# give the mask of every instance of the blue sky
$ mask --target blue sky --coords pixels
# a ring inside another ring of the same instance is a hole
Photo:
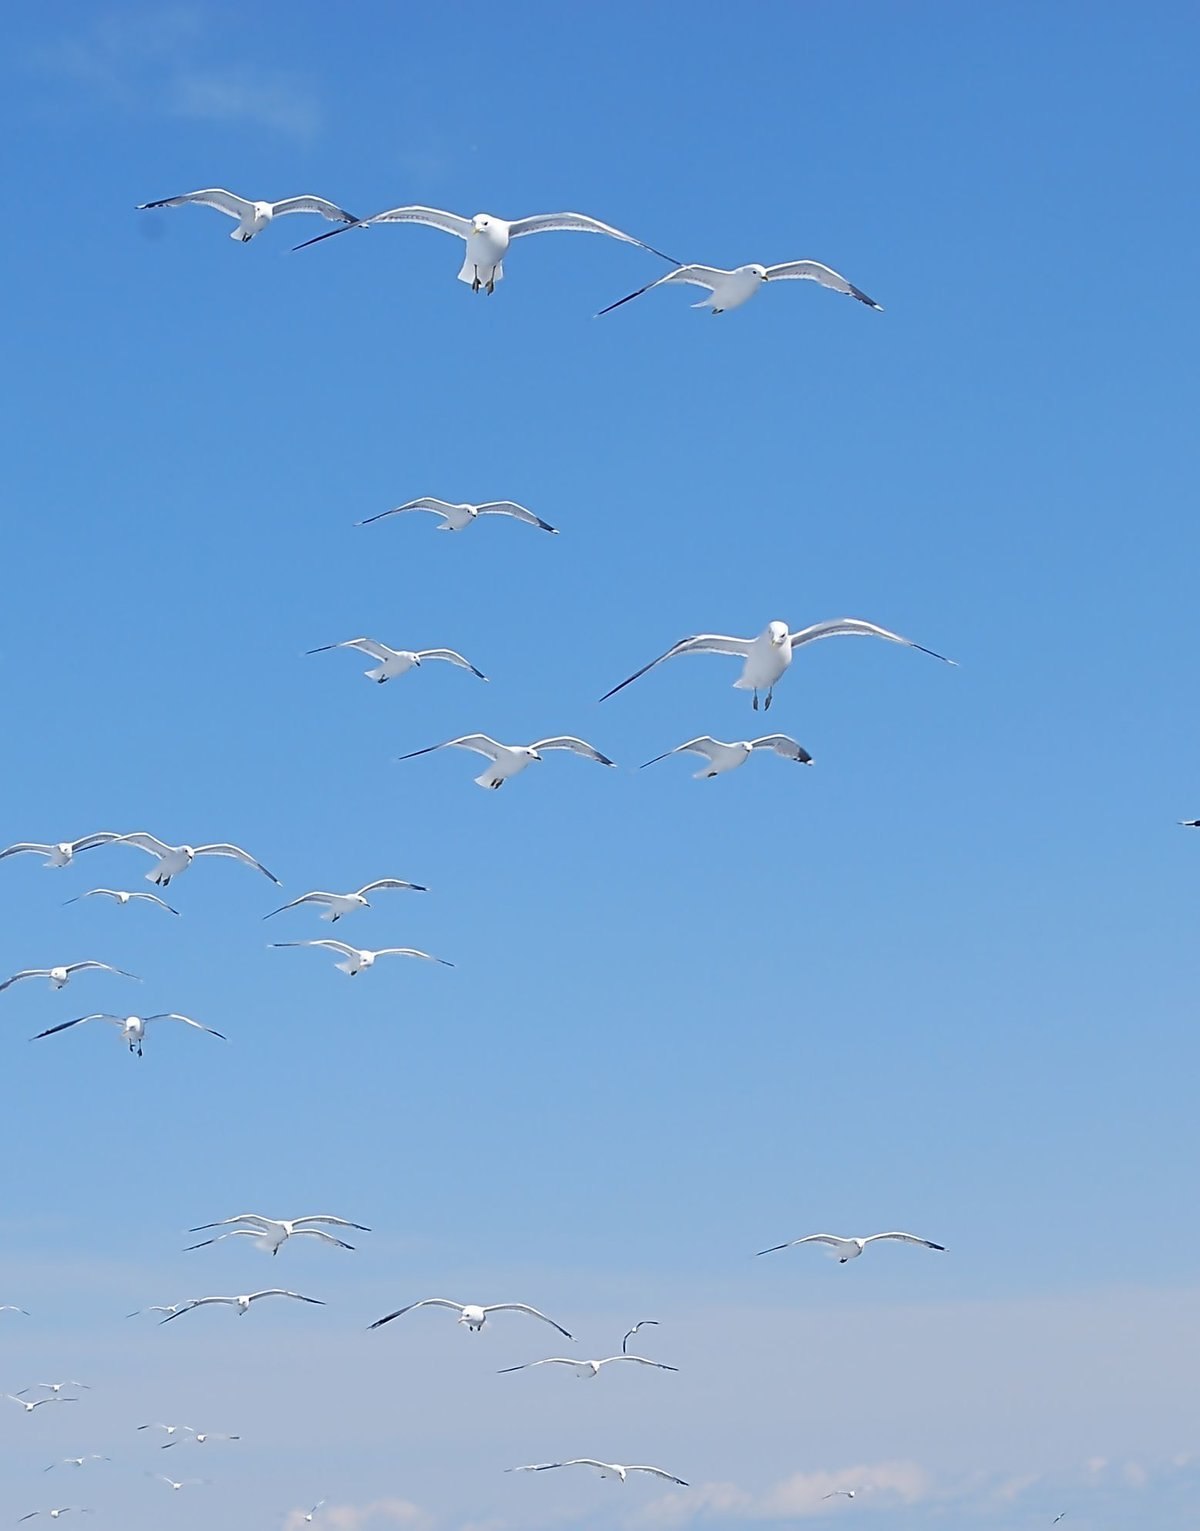
[[[265,946],[328,933],[304,912],[260,924],[277,890],[232,862],[197,865],[170,890],[183,915],[62,901],[94,885],[144,887],[140,852],[100,849],[60,873],[22,857],[1,864],[5,969],[97,956],[143,975],[141,987],[86,974],[59,997],[27,984],[1,995],[7,1139],[0,1296],[33,1316],[0,1315],[0,1391],[61,1374],[93,1383],[78,1406],[0,1415],[0,1517],[71,1502],[125,1527],[285,1524],[323,1495],[338,1529],[721,1528],[857,1513],[899,1531],[927,1525],[1191,1525],[1196,1296],[1193,928],[1200,843],[1173,821],[1200,813],[1193,669],[1194,198],[1196,13],[1164,3],[1142,18],[1086,5],[729,10],[464,4],[431,15],[383,6],[63,6],[14,16],[8,53],[10,407],[0,669],[10,722],[1,840],[60,839],[107,827],[245,844],[296,894],[391,875],[428,883],[338,927],[361,944],[425,946],[456,968],[394,962],[350,983],[320,954]],[[798,283],[714,321],[668,290],[595,321],[594,312],[663,269],[638,249],[565,235],[523,242],[491,300],[456,283],[459,247],[431,229],[383,229],[291,255],[308,221],[282,223],[243,249],[214,212],[133,213],[137,203],[213,183],[264,198],[314,190],[364,214],[408,201],[513,216],[585,210],[689,261],[826,260],[884,304],[883,315]],[[760,731],[729,661],[669,665],[601,706],[595,698],[683,634],[868,617],[958,659],[958,670],[880,643],[802,651],[768,718],[813,752],[810,772],[768,758],[708,784],[680,760],[634,769],[692,734]],[[382,1311],[427,1295],[539,1304],[603,1354],[637,1317],[678,1376],[493,1375],[555,1349],[517,1317],[473,1339],[436,1312],[363,1333]],[[329,1210],[372,1225],[355,1254],[291,1244],[273,1261],[236,1241],[184,1256],[182,1229],[249,1208],[281,1216]],[[513,741],[578,732],[620,762],[612,773],[564,756],[487,795],[466,755],[395,756],[476,729]],[[555,540],[503,521],[440,537],[426,517],[352,523],[419,494],[521,500],[562,530]],[[35,1030],[107,1007],[189,1012],[231,1038],[154,1034],[140,1062],[95,1027],[27,1045]],[[374,688],[355,655],[302,653],[362,632],[401,646],[460,648],[493,680],[438,667]],[[843,1269],[804,1249],[754,1262],[753,1250],[802,1233],[904,1227],[948,1245],[945,1256],[891,1246]],[[695,1485],[687,1494],[501,1469],[566,1453],[659,1462]],[[133,1427],[160,1418],[244,1437],[173,1467],[213,1483],[174,1497],[142,1476],[168,1462]],[[133,1307],[282,1281],[328,1305],[195,1314],[160,1332]],[[55,1456],[109,1453],[92,1478],[40,1473]],[[823,1493],[870,1482],[853,1506]]]

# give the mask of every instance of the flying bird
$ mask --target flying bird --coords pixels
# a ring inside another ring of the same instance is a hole
[[[681,1486],[690,1486],[684,1481],[658,1467],[643,1465],[625,1465],[584,1458],[514,1467],[506,1470],[515,1472],[551,1470],[575,1465],[587,1467],[597,1471],[601,1478],[617,1477],[624,1484],[629,1473],[646,1473]]]
[[[53,1383],[38,1383],[33,1386],[56,1396],[65,1388],[77,1388],[87,1391],[91,1390],[90,1386],[76,1380]],[[21,1390],[17,1397],[24,1397],[35,1389],[32,1387]]]
[[[397,650],[370,637],[360,637],[306,651],[309,655],[341,649],[355,649],[381,662],[377,666],[362,673],[379,685],[405,674],[425,661],[442,661],[467,670],[485,682],[489,678],[458,652],[443,648],[435,648],[419,651]]]
[[[172,1305],[152,1305],[140,1310],[135,1310],[124,1317],[128,1319],[146,1313],[152,1313],[156,1312],[170,1314],[178,1313],[184,1305],[179,1303]],[[149,1426],[140,1426],[139,1429],[152,1428]],[[164,1426],[154,1428],[169,1428]]]
[[[288,1238],[305,1235],[314,1236],[347,1250],[353,1250],[353,1246],[318,1228],[308,1225],[317,1224],[370,1232],[369,1228],[332,1215],[313,1215],[287,1220],[275,1220],[256,1214],[241,1214],[234,1217],[188,1229],[189,1233],[227,1227],[233,1230],[189,1247],[185,1252],[207,1246],[225,1238],[236,1236],[249,1236],[259,1241],[260,1247],[268,1248],[273,1256]],[[232,1227],[246,1222],[252,1227]]]
[[[521,1303],[506,1303],[490,1305],[465,1305],[443,1298],[429,1298],[408,1305],[392,1312],[369,1325],[369,1329],[376,1329],[409,1312],[427,1306],[447,1308],[460,1314],[456,1322],[467,1327],[471,1332],[478,1333],[482,1330],[489,1314],[499,1311],[512,1311],[524,1313],[548,1324],[568,1339],[574,1339],[573,1335],[537,1309]]]
[[[327,1501],[323,1498],[313,1506],[308,1513],[303,1516],[303,1523],[312,1523],[317,1513],[324,1505]]]
[[[651,1320],[639,1320],[631,1329],[627,1331],[622,1340],[622,1354],[627,1353],[627,1345],[628,1339],[635,1336],[639,1331],[641,1327],[650,1326],[658,1326],[659,1321]]]
[[[1052,1525],[1056,1524],[1066,1516],[1067,1512],[1060,1512],[1053,1520]],[[1200,822],[1195,826],[1200,828]]]
[[[199,1432],[188,1426],[181,1427],[186,1434],[167,1442],[159,1449],[169,1449],[179,1444],[189,1442],[199,1445],[203,1445],[211,1441],[220,1441],[233,1442],[240,1441],[240,1435],[225,1433]]]
[[[90,1509],[75,1507],[60,1507],[50,1509],[46,1511],[37,1511],[31,1512],[19,1518],[19,1523],[34,1517],[42,1513],[48,1514],[50,1518],[58,1518],[65,1514],[70,1513],[74,1508],[76,1513],[91,1513]]]
[[[221,188],[208,188],[139,205],[135,210],[150,210],[190,205],[210,207],[236,220],[237,226],[229,237],[246,244],[266,228],[275,218],[291,214],[310,213],[343,225],[354,225],[360,222],[355,216],[326,199],[311,195],[301,195],[274,202],[245,199]]]
[[[99,832],[75,841],[45,844],[32,842],[20,842],[0,851],[0,860],[19,854],[37,854],[46,858],[43,864],[48,867],[62,868],[72,863],[74,856],[90,849],[118,841],[123,837],[114,832]]]
[[[161,1320],[163,1324],[170,1322],[186,1313],[207,1305],[228,1305],[236,1308],[240,1317],[249,1312],[252,1304],[261,1299],[274,1296],[292,1299],[315,1305],[325,1305],[322,1300],[314,1299],[286,1289],[266,1289],[251,1294],[232,1296],[210,1296],[191,1300],[181,1305],[178,1311]]]
[[[792,633],[783,621],[772,621],[755,639],[707,634],[685,638],[607,692],[600,700],[606,700],[664,661],[684,654],[709,653],[732,655],[743,660],[742,673],[734,683],[735,689],[752,690],[755,711],[759,706],[759,691],[765,692],[764,710],[770,707],[775,685],[790,665],[796,649],[806,643],[836,636],[870,636],[912,648],[950,664],[955,662],[900,635],[861,619],[843,618],[818,623]]]
[[[79,1468],[92,1461],[111,1461],[110,1457],[94,1453],[85,1456],[66,1458],[51,1464],[42,1471],[48,1472],[61,1465],[69,1465]]]
[[[23,980],[35,978],[45,978],[49,980],[50,987],[56,991],[63,989],[75,973],[87,970],[104,971],[138,981],[138,976],[106,963],[93,960],[88,960],[70,964],[51,967],[23,970],[0,983],[0,992]]]
[[[177,1492],[188,1486],[200,1485],[208,1482],[210,1480],[194,1478],[176,1481],[164,1474],[147,1472],[146,1476],[165,1483],[174,1491]]]
[[[120,907],[127,907],[131,901],[144,901],[157,905],[172,914],[178,916],[179,912],[156,895],[148,892],[133,892],[103,888],[95,888],[64,902],[64,906],[92,896],[101,896],[113,899]]]
[[[156,1430],[162,1430],[169,1436],[173,1436],[181,1431],[186,1432],[190,1427],[172,1425],[161,1423],[149,1423],[136,1427],[137,1431]]]
[[[705,757],[708,766],[693,774],[693,779],[710,779],[733,770],[744,764],[755,750],[770,750],[788,760],[807,765],[813,764],[811,755],[793,739],[786,735],[776,734],[755,739],[728,743],[717,740],[709,736],[699,736],[645,763],[643,768],[680,753],[692,753]]]
[[[389,948],[374,950],[354,948],[341,941],[329,939],[270,943],[273,949],[307,947],[328,949],[342,955],[343,961],[335,963],[335,967],[352,977],[373,966],[377,959],[386,955],[401,955],[449,966],[454,964],[425,952],[409,948]]]
[[[190,866],[197,857],[210,855],[232,858],[259,871],[278,886],[280,881],[259,862],[246,851],[232,844],[220,843],[197,846],[183,845],[172,847],[148,832],[136,832],[132,834],[115,837],[120,843],[131,844],[155,857],[155,866],[145,875],[148,881],[165,888],[173,879]]]
[[[841,1264],[860,1257],[868,1244],[882,1240],[899,1241],[922,1246],[929,1249],[944,1252],[946,1247],[909,1233],[892,1231],[871,1235],[864,1238],[845,1238],[823,1233],[806,1236],[756,1252],[761,1255],[813,1242],[828,1246]]]
[[[811,280],[830,290],[849,296],[873,309],[883,311],[881,306],[831,268],[813,260],[799,260],[768,267],[758,264],[748,264],[729,270],[696,264],[683,265],[601,310],[599,317],[658,287],[668,284],[691,285],[707,289],[709,295],[693,306],[717,314],[742,306],[769,282],[781,280]]]
[[[92,1021],[101,1021],[121,1027],[121,1040],[126,1042],[131,1053],[142,1056],[146,1027],[153,1022],[167,1020],[179,1022],[222,1040],[228,1040],[224,1035],[184,1015],[172,1012],[156,1014],[144,1017],[132,1016],[123,1017],[105,1013],[96,1013],[58,1024],[36,1035],[30,1040],[38,1040]]]
[[[491,762],[488,768],[473,780],[482,787],[495,789],[501,787],[505,781],[518,774],[534,761],[542,761],[542,751],[569,751],[608,767],[614,766],[614,762],[585,741],[569,736],[546,738],[527,745],[503,745],[483,734],[470,734],[403,755],[398,759],[406,760],[445,748],[457,747],[482,755]]]
[[[62,1396],[56,1393],[30,1401],[7,1392],[4,1396],[9,1400],[17,1404],[28,1414],[45,1405],[79,1401],[76,1399]]]
[[[593,1378],[598,1376],[602,1367],[613,1363],[628,1362],[650,1367],[677,1372],[679,1368],[650,1360],[640,1356],[622,1352],[622,1354],[593,1360],[582,1360],[575,1358],[552,1357],[530,1363],[500,1369],[499,1375],[546,1365],[561,1365],[573,1367],[578,1378]]]
[[[459,532],[476,522],[480,516],[498,515],[505,516],[539,528],[548,533],[557,535],[559,530],[516,502],[505,500],[477,503],[453,503],[434,497],[422,497],[354,523],[358,526],[365,526],[397,514],[419,511],[431,512],[443,518],[436,530],[440,532]]]
[[[852,1501],[856,1496],[858,1490],[852,1489],[837,1489],[823,1496],[823,1500],[827,1500],[834,1497],[844,1496]]]
[[[512,240],[534,234],[553,232],[577,232],[603,235],[641,248],[666,260],[672,259],[640,240],[589,216],[571,212],[545,214],[509,221],[482,212],[469,218],[444,211],[420,206],[404,206],[382,212],[360,221],[356,226],[365,228],[388,223],[414,223],[434,227],[463,240],[466,246],[465,257],[457,278],[477,293],[482,286],[490,295],[504,274],[503,261]],[[311,239],[296,247],[301,249],[320,241],[326,234]]]
[[[372,891],[392,889],[425,892],[429,890],[424,886],[393,878],[384,878],[368,883],[356,891],[338,894],[320,891],[312,891],[295,899],[264,916],[265,919],[294,908],[306,905],[325,906],[319,917],[324,921],[335,922],[350,912],[371,907],[366,895]]]

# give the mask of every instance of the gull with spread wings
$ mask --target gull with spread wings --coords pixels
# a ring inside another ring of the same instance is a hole
[[[156,858],[155,866],[146,874],[146,880],[158,886],[167,887],[173,879],[189,868],[198,856],[216,856],[234,859],[260,872],[278,886],[280,881],[248,852],[233,844],[217,843],[196,846],[186,845],[172,846],[148,832],[136,832],[116,837],[118,843],[133,845]]]
[[[58,1024],[36,1035],[30,1040],[39,1040],[82,1024],[94,1021],[100,1021],[121,1027],[121,1039],[127,1043],[130,1052],[142,1057],[146,1027],[153,1022],[169,1020],[181,1023],[222,1040],[228,1040],[224,1035],[182,1014],[171,1012],[141,1017],[96,1013]]]
[[[258,1246],[269,1250],[273,1256],[289,1238],[307,1235],[316,1237],[344,1249],[351,1250],[353,1246],[324,1231],[317,1224],[359,1231],[370,1231],[368,1227],[331,1215],[309,1215],[288,1220],[271,1219],[258,1214],[240,1214],[217,1222],[190,1228],[189,1232],[208,1231],[219,1228],[228,1228],[232,1230],[186,1248],[190,1251],[207,1246],[224,1239],[236,1236],[249,1236],[257,1241]],[[235,1226],[248,1223],[249,1227]]]
[[[846,1238],[824,1233],[806,1236],[756,1252],[761,1255],[812,1242],[826,1246],[839,1263],[846,1263],[861,1256],[868,1244],[882,1240],[900,1241],[924,1247],[931,1250],[944,1252],[946,1247],[906,1232],[891,1231],[858,1238]]]
[[[273,949],[306,947],[327,949],[341,955],[343,959],[334,966],[352,977],[373,966],[378,958],[387,955],[396,955],[414,958],[452,967],[453,963],[419,950],[410,948],[389,948],[374,950],[355,948],[343,942],[329,939],[271,943]]]
[[[189,205],[208,207],[236,220],[237,226],[229,237],[247,244],[277,217],[304,213],[317,214],[330,221],[349,226],[361,221],[339,206],[319,196],[301,195],[274,202],[246,199],[221,188],[207,188],[138,205],[135,210],[151,210]]]
[[[459,653],[445,648],[435,648],[419,651],[397,650],[373,638],[359,637],[333,644],[320,646],[305,652],[309,655],[341,649],[357,650],[380,662],[377,666],[364,672],[365,676],[380,684],[405,674],[414,668],[418,668],[426,661],[443,661],[469,671],[482,680],[487,681],[488,677]]]
[[[437,497],[427,496],[418,498],[355,523],[356,526],[365,526],[394,515],[411,512],[430,512],[442,518],[436,530],[440,532],[459,532],[475,523],[482,516],[505,516],[541,529],[548,533],[558,535],[558,529],[543,520],[524,506],[510,500],[474,503],[468,502],[449,502]]]
[[[831,268],[813,260],[797,260],[768,267],[758,264],[748,264],[729,270],[696,264],[683,265],[601,310],[599,317],[658,287],[668,284],[691,285],[707,289],[709,295],[693,306],[717,314],[742,306],[769,282],[783,280],[811,280],[828,289],[853,298],[872,309],[883,311],[881,306]]]
[[[399,760],[407,760],[442,749],[456,747],[482,755],[492,763],[474,781],[483,788],[496,789],[534,763],[542,761],[544,751],[567,751],[611,768],[616,764],[585,741],[571,736],[557,736],[536,741],[528,745],[504,745],[483,734],[471,734],[402,755]]]
[[[88,970],[104,971],[141,982],[138,976],[107,963],[94,960],[88,960],[46,968],[22,970],[0,983],[0,992],[23,980],[35,978],[48,978],[51,989],[58,991],[64,988],[75,973]]]
[[[625,1483],[629,1473],[645,1473],[681,1486],[689,1486],[686,1482],[658,1467],[645,1465],[627,1465],[584,1458],[538,1464],[530,1464],[505,1470],[515,1472],[542,1471],[574,1466],[588,1467],[598,1472],[601,1478],[616,1478]]]
[[[523,1303],[505,1303],[489,1305],[465,1305],[443,1298],[429,1298],[407,1305],[384,1316],[370,1325],[369,1329],[377,1329],[414,1310],[429,1306],[446,1308],[458,1313],[457,1322],[473,1333],[479,1333],[485,1325],[488,1315],[496,1312],[513,1311],[532,1316],[548,1324],[569,1340],[575,1337],[539,1310]]]
[[[693,775],[693,779],[710,779],[742,766],[755,750],[770,750],[787,760],[808,765],[813,763],[811,755],[793,739],[785,735],[776,734],[755,739],[725,743],[708,736],[700,736],[644,763],[643,768],[681,753],[691,753],[702,756],[709,763]]]
[[[354,891],[340,894],[320,891],[313,891],[299,897],[264,916],[265,919],[294,908],[310,905],[323,907],[320,919],[333,923],[350,912],[371,907],[366,895],[374,891],[391,889],[426,892],[425,886],[393,878],[383,878],[371,882]]]

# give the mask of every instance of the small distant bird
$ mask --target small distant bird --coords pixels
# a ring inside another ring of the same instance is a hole
[[[19,1518],[19,1523],[34,1517],[42,1513],[48,1514],[50,1518],[56,1519],[70,1512],[74,1508],[76,1513],[93,1513],[90,1509],[75,1507],[52,1508],[47,1511],[37,1511],[31,1512]]]
[[[54,1383],[36,1383],[35,1387],[56,1396],[65,1388],[77,1388],[87,1391],[91,1390],[88,1384],[73,1380]],[[32,1387],[21,1390],[17,1397],[24,1397],[35,1389]]]
[[[378,666],[363,672],[365,676],[380,684],[405,674],[415,667],[420,667],[425,660],[443,661],[467,670],[485,682],[489,678],[455,650],[436,648],[419,651],[396,650],[373,638],[359,637],[305,651],[309,655],[341,649],[355,649],[379,661]]]
[[[505,500],[475,504],[449,502],[433,497],[423,497],[357,522],[355,526],[365,526],[394,515],[416,511],[429,511],[442,517],[442,524],[435,529],[440,532],[458,532],[473,524],[480,516],[497,515],[506,516],[537,527],[548,533],[558,535],[558,529],[546,522],[524,507],[514,502]]]
[[[324,921],[335,922],[350,912],[371,907],[366,896],[369,892],[390,889],[426,892],[425,886],[393,878],[385,878],[373,881],[353,892],[339,894],[320,891],[309,892],[272,911],[262,918],[270,918],[279,913],[308,904],[326,906],[320,917]]]
[[[182,1443],[193,1443],[201,1446],[211,1441],[237,1442],[241,1439],[240,1435],[225,1433],[199,1432],[188,1426],[183,1426],[185,1435],[167,1442],[159,1449],[169,1449]]]
[[[1067,1512],[1065,1511],[1059,1513],[1052,1522],[1052,1525],[1056,1524],[1066,1516]],[[1195,827],[1200,827],[1200,823],[1197,823]]]
[[[136,832],[114,838],[120,843],[133,845],[156,857],[156,865],[145,875],[148,881],[165,888],[199,856],[219,856],[234,859],[259,871],[278,886],[280,881],[248,852],[232,844],[218,843],[196,846],[185,845],[173,846],[146,832]]]
[[[0,860],[16,855],[25,853],[41,855],[46,858],[43,864],[48,867],[60,868],[70,865],[75,855],[96,847],[112,843],[123,838],[114,832],[99,832],[75,841],[44,844],[33,842],[20,842],[0,851]]]
[[[73,1398],[64,1397],[56,1393],[30,1401],[16,1395],[6,1393],[4,1396],[9,1400],[17,1404],[28,1414],[45,1405],[79,1401]]]
[[[770,281],[801,279],[812,280],[831,290],[851,297],[873,309],[882,311],[882,307],[834,270],[814,260],[800,260],[767,267],[760,264],[748,264],[729,270],[694,264],[681,266],[603,309],[597,318],[658,287],[668,284],[687,284],[707,289],[709,295],[693,306],[717,314],[742,306]]]
[[[257,1214],[242,1214],[237,1216],[189,1229],[188,1232],[205,1231],[249,1222],[251,1227],[236,1227],[230,1232],[188,1247],[185,1252],[204,1247],[226,1238],[237,1236],[248,1236],[254,1238],[274,1255],[289,1238],[307,1235],[317,1237],[349,1251],[353,1246],[316,1227],[307,1225],[319,1224],[369,1232],[369,1228],[332,1215],[313,1215],[287,1220],[270,1219]]]
[[[645,1366],[677,1372],[678,1368],[624,1352],[621,1354],[600,1359],[584,1360],[573,1358],[551,1357],[531,1363],[500,1369],[499,1375],[545,1365],[561,1365],[573,1367],[579,1378],[593,1378],[598,1376],[602,1367],[616,1362],[630,1362]]]
[[[625,1334],[622,1340],[622,1354],[627,1353],[627,1345],[628,1339],[636,1335],[643,1326],[658,1326],[659,1321],[651,1320],[640,1320]]]
[[[387,955],[401,955],[449,966],[455,964],[416,949],[404,948],[390,948],[374,950],[353,948],[345,943],[331,939],[270,943],[276,949],[301,947],[324,948],[341,954],[344,960],[334,964],[337,968],[352,977],[373,966],[378,958]]]
[[[324,1498],[316,1503],[308,1513],[303,1516],[303,1523],[311,1523],[319,1510],[324,1506],[327,1501]]]
[[[191,204],[212,208],[238,221],[229,238],[245,243],[249,242],[276,218],[290,214],[311,213],[344,225],[353,225],[360,222],[355,216],[324,198],[311,195],[296,196],[275,202],[247,200],[221,188],[210,188],[138,205],[138,211],[175,207]]]
[[[190,1427],[172,1425],[160,1423],[154,1423],[152,1424],[146,1424],[136,1427],[137,1431],[156,1430],[162,1430],[169,1436],[173,1436],[182,1431],[187,1431]]]
[[[777,734],[756,739],[726,743],[707,736],[699,736],[645,763],[646,767],[679,753],[692,753],[705,757],[709,766],[693,774],[693,779],[710,779],[735,769],[744,764],[755,750],[770,750],[786,759],[807,765],[813,764],[811,755],[793,739],[785,735]]]
[[[646,1473],[681,1486],[690,1486],[684,1481],[658,1467],[643,1465],[627,1465],[603,1462],[596,1459],[570,1459],[565,1461],[539,1464],[532,1464],[506,1469],[513,1472],[549,1470],[577,1465],[595,1469],[601,1478],[616,1477],[624,1484],[629,1473]]]
[[[194,1478],[176,1481],[164,1474],[147,1472],[146,1476],[165,1483],[174,1491],[177,1492],[188,1486],[200,1485],[208,1482],[210,1480]]]
[[[64,902],[64,907],[87,897],[100,896],[111,898],[121,907],[125,907],[132,901],[144,901],[152,903],[177,916],[179,912],[155,894],[144,892],[133,892],[103,888],[95,888]]]
[[[251,1294],[234,1296],[210,1296],[198,1299],[193,1299],[181,1305],[178,1311],[160,1321],[164,1324],[200,1307],[208,1305],[228,1305],[236,1308],[240,1317],[248,1313],[253,1303],[264,1298],[275,1296],[296,1300],[315,1305],[324,1305],[323,1301],[284,1289],[266,1289]]]
[[[146,1027],[153,1022],[167,1020],[176,1021],[222,1040],[228,1040],[224,1035],[186,1016],[174,1012],[151,1015],[146,1017],[130,1016],[123,1017],[105,1013],[96,1013],[59,1024],[38,1034],[30,1040],[38,1040],[92,1021],[101,1021],[121,1027],[121,1040],[126,1042],[131,1053],[142,1056]]]
[[[795,649],[806,643],[836,636],[870,636],[912,648],[950,664],[955,662],[900,635],[861,619],[843,618],[818,623],[792,633],[783,621],[772,621],[755,639],[708,634],[685,638],[607,692],[600,700],[606,700],[666,660],[686,654],[713,653],[732,655],[743,660],[742,672],[733,688],[752,691],[755,711],[759,706],[759,691],[765,692],[764,711],[770,707],[775,685],[791,664]]]
[[[61,1459],[42,1470],[48,1472],[61,1465],[68,1465],[79,1468],[92,1461],[111,1461],[110,1457],[95,1453],[84,1456]]]
[[[882,1240],[893,1240],[919,1245],[928,1249],[944,1252],[944,1246],[906,1232],[885,1232],[861,1238],[845,1238],[824,1233],[807,1236],[756,1252],[760,1255],[812,1242],[828,1246],[841,1264],[859,1257],[870,1243]]]
[[[23,970],[0,983],[0,992],[26,979],[45,978],[49,980],[50,987],[56,991],[63,989],[75,973],[87,970],[103,971],[135,980],[141,981],[138,976],[104,962],[89,960],[65,965],[43,968]]]
[[[427,1306],[441,1307],[456,1311],[459,1315],[457,1322],[475,1334],[481,1332],[489,1314],[499,1311],[514,1311],[532,1316],[548,1324],[569,1340],[575,1337],[539,1310],[522,1303],[506,1303],[490,1305],[463,1305],[444,1298],[431,1298],[419,1301],[392,1312],[371,1324],[369,1329],[376,1329],[409,1312]]]
[[[471,734],[402,755],[399,760],[410,759],[445,748],[457,747],[482,755],[493,763],[474,781],[482,787],[495,789],[536,761],[540,762],[545,751],[569,751],[608,767],[614,766],[614,762],[585,741],[569,736],[552,737],[536,741],[529,745],[504,745],[483,734]]]
[[[470,285],[473,293],[483,288],[490,294],[504,275],[503,260],[513,239],[548,232],[578,232],[604,235],[641,248],[670,261],[670,257],[628,234],[586,215],[570,212],[535,215],[509,222],[484,212],[469,218],[436,209],[410,205],[385,211],[360,221],[358,226],[365,228],[384,223],[415,223],[434,227],[462,239],[466,245],[465,260],[458,274],[459,280]],[[306,241],[295,248],[301,249],[327,238],[327,234]],[[340,233],[346,230],[334,230],[329,233]]]
[[[831,1492],[823,1496],[823,1500],[828,1500],[829,1498],[843,1496],[853,1500],[856,1496],[857,1490],[853,1489],[839,1489]]]

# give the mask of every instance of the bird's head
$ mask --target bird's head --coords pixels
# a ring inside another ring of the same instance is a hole
[[[59,842],[54,846],[54,850],[61,855],[68,858],[72,855],[72,845],[68,842]]]
[[[479,214],[473,217],[471,221],[471,229],[472,233],[479,234],[486,232],[491,226],[492,220],[489,215]]]
[[[767,629],[767,634],[772,645],[778,647],[783,645],[787,640],[789,635],[787,624],[777,620],[769,623]]]
[[[412,665],[415,667],[420,667],[422,663],[421,655],[414,653],[410,653],[409,657]]]
[[[525,748],[524,753],[530,760],[540,762],[543,758],[541,754],[533,746]]]
[[[753,263],[744,268],[747,272],[752,274],[762,282],[768,281],[768,273],[765,267],[760,264]]]

